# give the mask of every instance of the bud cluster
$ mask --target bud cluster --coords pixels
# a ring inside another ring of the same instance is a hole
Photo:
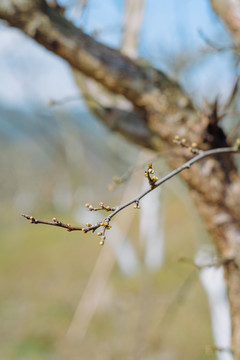
[[[109,211],[113,211],[116,209],[114,208],[109,206],[105,206],[102,201],[101,203],[100,201],[99,206],[100,207],[94,207],[91,205],[87,203],[85,205],[88,209],[90,211],[97,211],[102,210]]]
[[[150,162],[148,166],[148,168],[145,172],[144,176],[148,178],[148,183],[149,181],[150,188],[154,188],[155,187],[155,183],[158,181],[158,177],[153,174],[155,173],[152,167],[152,162]]]
[[[136,202],[133,208],[136,209],[140,209],[140,207],[139,202]]]
[[[198,148],[198,144],[195,142],[191,143],[191,144],[187,142],[186,138],[181,138],[180,136],[176,135],[174,138],[173,142],[184,148],[186,148],[192,153],[196,155],[200,153],[200,149]]]

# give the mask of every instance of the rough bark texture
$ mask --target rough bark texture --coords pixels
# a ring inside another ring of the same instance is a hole
[[[99,82],[108,90],[116,94],[121,94],[132,103],[133,111],[127,112],[117,108],[103,108],[99,103],[91,104],[92,110],[109,126],[114,130],[118,131],[137,143],[157,151],[172,148],[172,155],[166,159],[172,167],[177,167],[189,156],[186,150],[175,147],[172,142],[173,138],[176,134],[196,142],[203,148],[219,147],[228,145],[224,133],[218,126],[215,108],[209,116],[202,114],[195,110],[191,101],[176,83],[167,78],[163,73],[124,56],[118,51],[105,46],[75,27],[69,22],[55,9],[48,6],[44,0],[1,0],[0,5],[0,18],[8,21],[9,25],[19,28],[36,41],[64,59],[74,68]],[[232,158],[226,155],[218,158],[212,158],[194,165],[191,169],[183,173],[183,177],[188,184],[192,196],[199,210],[214,241],[220,257],[226,260],[225,270],[232,316],[232,343],[235,359],[240,359],[240,226],[239,222],[240,206],[240,181]],[[217,1],[212,0],[214,7]]]

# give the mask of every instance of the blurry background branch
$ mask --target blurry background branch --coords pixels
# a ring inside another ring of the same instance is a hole
[[[138,58],[138,45],[139,35],[141,28],[144,11],[145,0],[133,1],[135,0],[125,0],[125,10],[123,22],[122,42],[121,47],[121,51],[125,54],[131,58]]]
[[[240,37],[240,5],[238,1],[232,0],[211,0],[211,3],[214,10],[218,15],[225,23],[228,29],[232,34],[235,41],[237,47],[236,50],[239,55]]]
[[[141,146],[154,149],[158,141],[151,130],[148,127],[141,111],[134,109],[133,105],[122,96],[116,95],[109,91],[99,83],[85,76],[84,74],[73,68],[73,72],[78,86],[87,103],[89,109],[106,125],[114,132],[118,132],[119,133],[131,141]],[[144,0],[139,1],[137,2],[133,0],[125,0],[124,22],[122,32],[121,52],[131,58],[136,58],[138,53],[138,38],[141,26],[144,7]]]

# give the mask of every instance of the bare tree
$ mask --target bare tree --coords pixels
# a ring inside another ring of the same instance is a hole
[[[76,70],[96,81],[106,90],[112,94],[124,96],[131,105],[131,110],[125,110],[117,106],[105,108],[99,104],[89,102],[90,107],[101,120],[112,129],[119,132],[132,141],[142,146],[147,147],[157,152],[172,149],[171,153],[166,160],[172,168],[179,168],[189,158],[189,151],[184,147],[175,147],[172,142],[176,135],[183,139],[188,139],[204,151],[217,148],[228,148],[234,144],[228,144],[228,139],[219,124],[220,117],[217,101],[208,114],[197,111],[192,102],[177,83],[171,80],[162,72],[123,55],[120,51],[114,50],[99,42],[76,27],[63,16],[63,11],[57,6],[49,6],[45,0],[1,0],[0,5],[0,18],[7,21],[10,26],[17,27],[40,44],[64,59]],[[239,220],[240,208],[240,180],[234,161],[233,149],[226,154],[208,158],[202,162],[198,162],[188,171],[182,171],[182,176],[188,184],[190,193],[205,222],[206,226],[212,237],[225,270],[225,275],[228,291],[231,310],[232,330],[232,347],[235,360],[240,358],[240,224]],[[239,41],[240,3],[232,0],[211,0],[213,8],[226,24],[231,32],[238,52]],[[139,199],[133,199],[137,206]]]

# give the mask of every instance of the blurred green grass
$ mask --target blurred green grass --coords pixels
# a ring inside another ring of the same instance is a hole
[[[74,348],[64,348],[65,336],[99,253],[105,249],[98,246],[98,239],[93,235],[84,235],[77,232],[69,233],[63,230],[44,226],[30,224],[22,218],[8,223],[2,221],[0,235],[0,285],[1,289],[0,302],[1,328],[0,333],[0,357],[7,360],[64,359],[140,359],[216,359],[214,354],[206,354],[204,350],[205,346],[213,343],[207,301],[198,279],[198,273],[189,265],[179,263],[174,260],[177,256],[182,255],[192,258],[196,251],[196,244],[193,240],[191,225],[186,226],[190,220],[187,213],[177,199],[173,195],[168,202],[166,218],[166,258],[162,268],[154,272],[149,271],[142,264],[138,273],[132,277],[125,277],[115,265],[105,291],[105,295],[93,317],[83,341]],[[69,215],[59,214],[59,218],[73,222]],[[45,212],[41,218],[51,218],[51,214]],[[138,237],[132,240],[138,248]]]

